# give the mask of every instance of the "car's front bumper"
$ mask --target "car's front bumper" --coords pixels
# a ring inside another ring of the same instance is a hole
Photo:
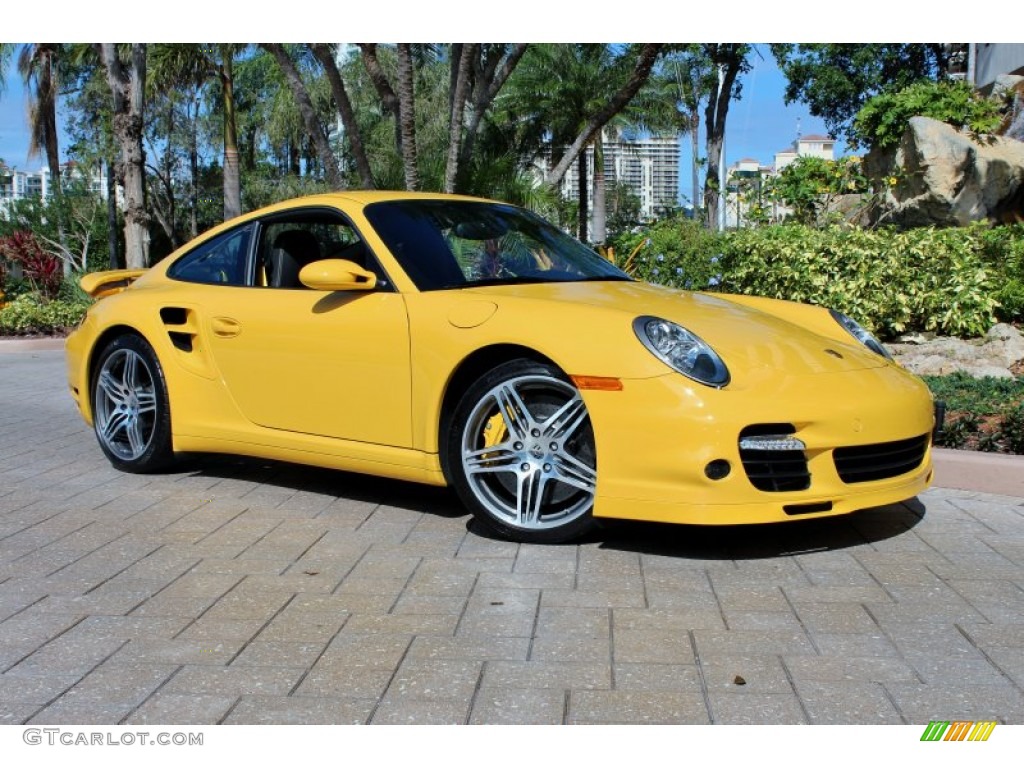
[[[789,377],[784,375],[764,376],[754,385],[710,389],[676,375],[625,381],[622,392],[584,392],[597,437],[598,484],[594,516],[678,523],[729,524],[774,522],[840,514],[908,499],[927,488],[932,478],[930,437],[936,420],[931,396],[921,382],[894,365],[860,371]],[[741,431],[756,425],[792,425],[792,435],[806,446],[803,452],[809,481],[799,490],[759,490],[745,468],[739,444]],[[836,467],[835,449],[861,447],[868,453],[917,438],[921,456],[892,476],[845,483]],[[708,477],[708,464],[728,461],[729,473],[717,480]]]

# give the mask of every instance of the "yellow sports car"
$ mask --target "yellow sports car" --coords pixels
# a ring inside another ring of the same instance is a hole
[[[474,515],[503,536],[523,541],[554,542],[575,538],[601,517],[702,524],[755,523],[834,515],[909,498],[926,488],[932,477],[930,450],[935,414],[926,386],[892,362],[881,345],[850,318],[818,307],[752,297],[676,291],[635,281],[604,259],[529,211],[501,203],[457,196],[386,192],[342,192],[288,201],[219,225],[148,270],[95,273],[82,278],[83,287],[98,300],[66,344],[71,393],[111,463],[128,472],[146,472],[167,465],[179,451],[244,454],[453,487]]]

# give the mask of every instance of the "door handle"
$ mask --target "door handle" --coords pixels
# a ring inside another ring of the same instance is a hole
[[[232,338],[238,336],[242,331],[241,325],[238,321],[231,318],[223,317],[216,317],[212,319],[212,329],[214,334],[220,338]]]

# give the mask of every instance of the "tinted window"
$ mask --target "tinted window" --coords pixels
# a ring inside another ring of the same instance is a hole
[[[372,204],[365,209],[366,216],[419,290],[429,290],[487,284],[597,280],[626,280],[630,278],[596,253],[537,216],[523,209],[501,204],[435,200],[407,200]]]
[[[242,286],[247,284],[247,267],[252,224],[238,229],[232,230],[207,241],[176,261],[168,271],[168,276],[178,280],[201,283]]]

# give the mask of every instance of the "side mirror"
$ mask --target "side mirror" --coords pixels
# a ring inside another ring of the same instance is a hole
[[[361,267],[352,261],[340,259],[326,259],[313,262],[303,267],[299,273],[299,279],[302,284],[311,289],[325,291],[367,291],[375,288],[377,280],[375,274]]]

